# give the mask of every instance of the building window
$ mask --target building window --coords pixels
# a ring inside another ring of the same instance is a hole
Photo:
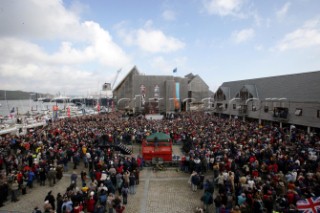
[[[255,105],[252,106],[252,111],[256,111],[257,110]]]
[[[233,104],[233,109],[236,109],[236,104]]]
[[[268,113],[269,109],[269,107],[268,106],[264,106],[264,112],[267,113]]]
[[[225,109],[229,108],[228,107],[228,104],[225,104]]]
[[[288,113],[289,112],[288,108],[279,107],[275,107],[274,110],[274,117],[278,118],[287,119]]]
[[[298,116],[302,116],[302,109],[298,108],[296,108],[295,115]]]
[[[320,110],[317,110],[317,118],[320,118]]]

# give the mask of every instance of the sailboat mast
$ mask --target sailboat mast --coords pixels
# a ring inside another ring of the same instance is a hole
[[[7,103],[8,112],[10,113],[10,110],[9,103],[7,99],[7,93],[5,89],[4,92],[5,99]]]

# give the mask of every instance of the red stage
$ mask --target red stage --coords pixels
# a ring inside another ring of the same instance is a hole
[[[172,162],[172,142],[170,136],[164,133],[158,132],[147,137],[142,143],[142,155],[145,161],[149,161],[151,162],[153,158],[160,158],[165,162]]]

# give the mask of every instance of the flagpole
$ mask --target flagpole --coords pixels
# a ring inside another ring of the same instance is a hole
[[[176,93],[179,93],[179,89],[177,92],[177,83],[175,81],[174,76],[175,78],[174,74],[177,72],[177,68],[176,66],[173,70],[173,82],[174,86],[173,84],[174,88],[173,90],[174,92],[174,97],[173,95],[174,99],[174,111],[176,110],[177,102],[179,105],[177,106],[179,106],[178,110],[181,111],[179,110],[180,108],[180,103],[178,101],[180,100],[177,100],[177,96],[178,96],[180,95]]]
[[[173,72],[172,77],[173,75],[173,100],[172,98],[173,102],[173,111],[175,111],[175,103],[176,99],[175,94],[176,93],[175,88],[175,74],[177,70],[175,67],[172,72]],[[170,107],[170,112],[172,110]],[[171,107],[171,102],[170,105]]]

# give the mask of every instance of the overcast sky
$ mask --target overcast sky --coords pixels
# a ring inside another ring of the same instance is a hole
[[[117,70],[122,68],[117,83],[135,66],[145,75],[171,75],[173,69],[177,67],[176,76],[183,76],[189,73],[199,74],[214,92],[222,82],[320,70],[320,0],[314,0],[267,0],[118,0],[0,0],[0,89],[9,90],[19,90],[71,95],[86,95],[99,91],[103,83],[114,81]]]

